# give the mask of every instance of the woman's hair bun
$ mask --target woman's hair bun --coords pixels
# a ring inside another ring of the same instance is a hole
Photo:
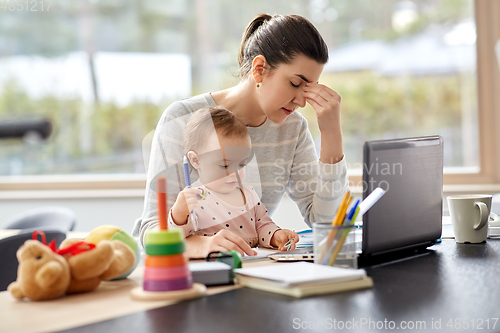
[[[328,60],[328,49],[322,37],[312,23],[302,16],[296,15],[280,15],[258,14],[249,24],[243,33],[238,56],[238,61],[240,70],[240,74],[243,78],[250,72],[254,58],[259,55],[264,56],[268,65],[271,69],[276,67],[283,63],[290,63],[297,55],[302,54],[316,61],[321,64],[325,64]]]

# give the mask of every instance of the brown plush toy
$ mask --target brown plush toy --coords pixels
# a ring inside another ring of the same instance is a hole
[[[135,255],[127,245],[120,241],[115,240],[111,241],[107,240],[101,240],[94,249],[74,255],[68,254],[62,254],[69,264],[71,273],[71,281],[66,293],[68,294],[85,292],[95,290],[102,280],[111,280],[125,273],[132,265],[135,259]],[[63,249],[75,244],[76,240],[62,243]]]
[[[62,244],[58,251],[36,240],[28,240],[20,248],[17,253],[19,263],[17,280],[9,285],[8,289],[14,298],[21,299],[25,297],[35,301],[55,298],[67,294],[86,292],[96,289],[102,280],[110,280],[127,272],[134,265],[135,255],[129,246],[118,240],[109,241],[104,240],[95,245],[77,240],[72,240]]]
[[[17,257],[20,264],[18,270],[18,275],[17,280],[9,285],[8,289],[14,298],[21,299],[25,297],[35,301],[55,298],[63,295],[70,283],[71,274],[69,264],[62,256],[57,254],[49,247],[36,240],[28,240],[17,250]]]

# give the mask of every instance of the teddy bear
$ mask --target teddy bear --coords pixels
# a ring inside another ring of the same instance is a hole
[[[36,240],[27,240],[19,249],[16,255],[19,263],[17,280],[9,285],[8,289],[13,297],[19,299],[27,297],[33,300],[42,300],[56,298],[64,294],[70,284],[71,276],[69,264],[64,257],[54,252],[51,248]]]
[[[35,240],[28,240],[21,246],[16,255],[19,263],[17,280],[9,285],[8,289],[13,297],[19,299],[26,297],[34,301],[51,299],[67,294],[87,292],[96,289],[102,280],[111,280],[126,275],[137,262],[136,256],[130,245],[118,239],[103,239],[99,236],[96,244],[77,239],[67,239],[61,244],[60,249],[56,251],[54,246],[50,247],[42,237],[42,242]],[[122,234],[122,238],[127,239]]]
[[[67,261],[70,267],[71,277],[70,283],[65,294],[70,294],[86,292],[96,289],[102,280],[111,280],[118,277],[128,271],[135,261],[135,256],[131,249],[121,241],[115,240],[111,241],[107,240],[100,241],[93,249],[76,254],[67,253],[63,250],[70,248],[74,244],[80,244],[76,239],[69,242],[63,242],[61,251],[63,256]]]

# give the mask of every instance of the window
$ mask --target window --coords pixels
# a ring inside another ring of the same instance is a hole
[[[395,0],[315,0],[238,2],[223,0],[212,1],[146,0],[54,1],[42,9],[40,0],[36,12],[28,11],[22,1],[0,0],[0,36],[0,121],[41,117],[51,118],[55,130],[48,142],[0,140],[0,183],[4,189],[119,188],[143,188],[145,184],[143,140],[155,127],[164,109],[173,101],[208,91],[220,90],[238,82],[236,57],[242,32],[248,22],[259,12],[303,15],[314,23],[330,47],[330,59],[320,80],[342,94],[342,112],[345,153],[351,170],[351,182],[359,181],[362,142],[366,140],[438,134],[445,138],[445,184],[499,183],[500,150],[493,142],[498,141],[496,111],[500,110],[500,100],[495,93],[500,87],[499,69],[493,48],[500,35],[495,19],[500,16],[500,4],[492,0],[423,0],[417,1]],[[319,133],[313,109],[309,106],[300,111],[309,121],[311,132],[317,139]],[[16,10],[10,10],[9,3],[17,3]]]

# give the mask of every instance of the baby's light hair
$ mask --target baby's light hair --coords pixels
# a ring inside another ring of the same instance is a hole
[[[222,107],[216,106],[218,107],[206,107],[198,110],[191,116],[186,126],[186,130],[184,136],[185,141],[184,152],[186,154],[190,151],[201,152],[208,140],[214,129],[218,137],[222,137],[229,138],[234,137],[241,138],[248,137],[249,133],[247,128],[243,121],[230,111]]]

